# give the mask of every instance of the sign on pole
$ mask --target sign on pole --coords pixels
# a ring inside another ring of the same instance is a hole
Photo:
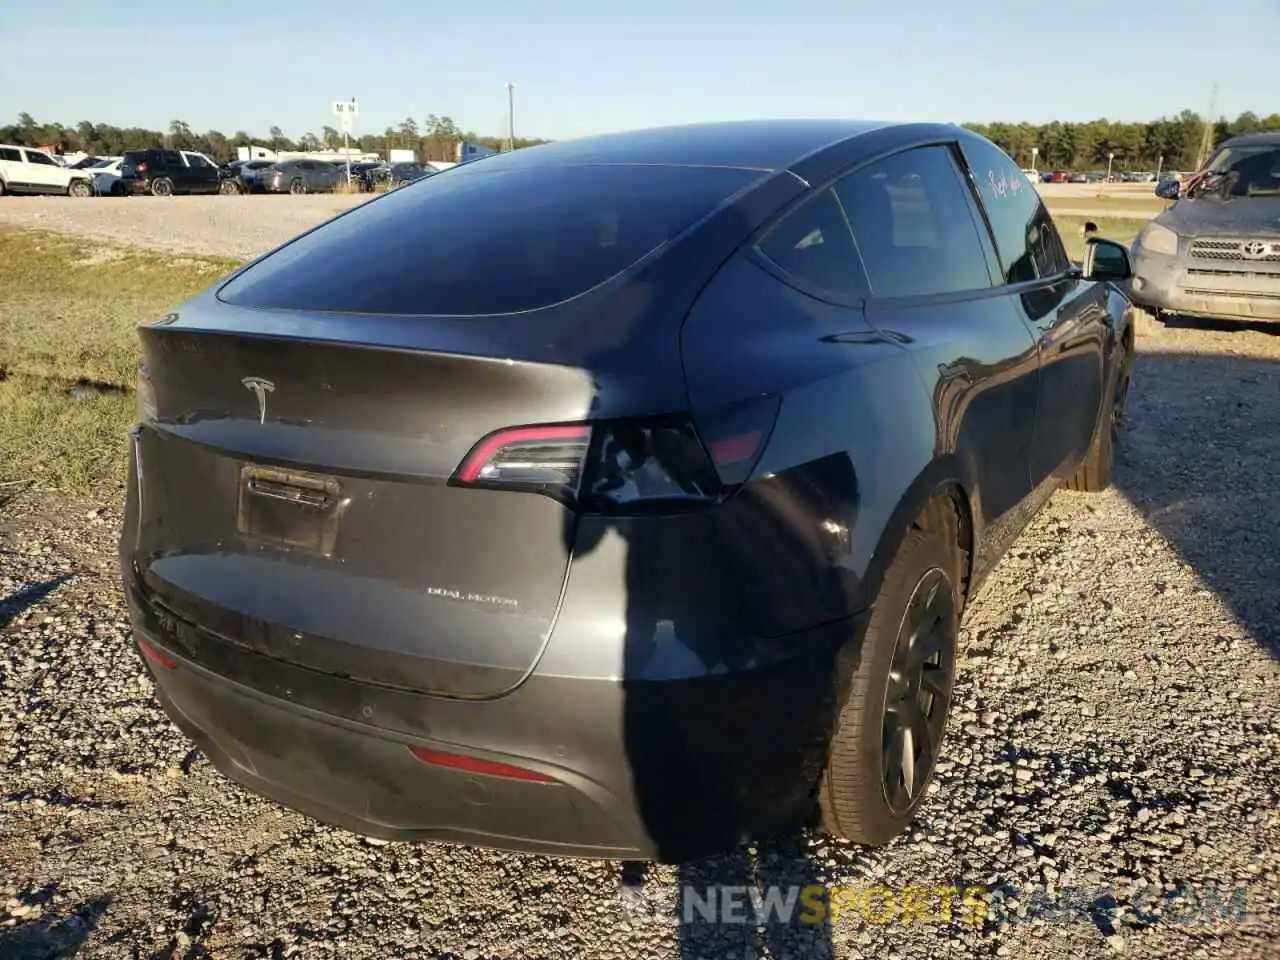
[[[339,117],[344,139],[344,153],[346,157],[346,168],[348,186],[351,182],[350,163],[349,136],[353,128],[354,120],[358,113],[358,102],[353,98],[347,101],[332,101],[332,108],[334,115]]]

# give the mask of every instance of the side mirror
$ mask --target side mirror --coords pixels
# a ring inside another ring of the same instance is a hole
[[[1178,199],[1180,191],[1180,183],[1176,180],[1170,179],[1159,182],[1155,189],[1155,195],[1163,199],[1174,200]]]
[[[1132,276],[1132,268],[1127,248],[1120,243],[1096,237],[1089,237],[1086,242],[1086,247],[1082,273],[1084,279],[1099,281],[1122,281]]]

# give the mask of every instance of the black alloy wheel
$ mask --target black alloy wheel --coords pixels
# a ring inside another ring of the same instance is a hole
[[[902,619],[886,686],[882,725],[882,780],[885,799],[894,814],[903,814],[914,805],[929,780],[940,752],[952,691],[957,640],[955,595],[943,570],[934,567],[918,581]]]

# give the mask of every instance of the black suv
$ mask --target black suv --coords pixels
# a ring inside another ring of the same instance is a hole
[[[218,193],[220,185],[219,168],[202,155],[185,151],[153,148],[142,150],[130,150],[123,154],[121,166],[121,183],[129,194],[151,194],[157,196],[168,196],[181,193]]]

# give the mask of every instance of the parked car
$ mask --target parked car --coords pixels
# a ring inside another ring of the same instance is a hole
[[[100,160],[95,164],[84,168],[92,177],[94,193],[99,196],[125,196],[125,191],[119,175],[123,161],[122,157],[108,160]]]
[[[41,194],[63,194],[79,198],[93,196],[92,178],[89,173],[81,170],[73,170],[59,164],[47,153],[36,148],[0,144],[0,196],[6,193]]]
[[[367,162],[351,163],[350,169],[352,182],[363,192],[373,191],[374,187],[372,176],[373,171],[383,166],[383,163]],[[344,165],[343,171],[345,180],[346,169]]]
[[[1024,168],[1022,172],[1032,184],[1037,184],[1041,182],[1041,178],[1039,172],[1033,168]]]
[[[412,182],[436,174],[435,170],[417,162],[399,162],[378,165],[367,173],[367,179],[372,183],[374,187],[383,186],[394,188],[402,187]]]
[[[263,192],[260,178],[263,171],[268,169],[275,165],[275,161],[261,159],[233,161],[224,168],[223,177],[223,192],[228,192],[226,188],[226,180],[232,178],[235,182],[236,192],[243,193]]]
[[[62,164],[72,169],[86,169],[99,167],[101,165],[120,158],[115,157],[102,157],[87,155],[80,158],[73,163]]]
[[[324,160],[304,159],[295,159],[276,163],[260,172],[258,183],[265,192],[301,194],[330,191],[345,182],[345,169],[341,171],[332,164]]]
[[[386,840],[436,839],[565,855],[678,860],[793,826],[816,808],[827,830],[862,843],[883,844],[904,830],[928,792],[951,704],[961,614],[1002,553],[1055,487],[1107,487],[1133,359],[1132,308],[1112,285],[1129,277],[1126,248],[1095,237],[1074,265],[1050,216],[1013,161],[990,142],[954,125],[763,120],[687,126],[565,141],[489,157],[439,174],[431,188],[398,190],[301,235],[140,332],[143,357],[120,556],[135,638],[168,715],[230,779],[327,822]]]
[[[1215,152],[1203,171],[1182,182],[1168,178],[1157,185],[1155,194],[1177,202],[1149,222],[1139,233],[1133,248],[1135,275],[1132,285],[1132,298],[1161,318],[1171,314],[1218,318],[1280,321],[1280,133],[1248,134],[1225,141]]]
[[[220,180],[218,164],[199,152],[157,148],[124,152],[120,169],[120,179],[126,194],[149,194],[162,197],[178,194],[206,194],[219,192]]]
[[[1069,174],[1067,182],[1078,184],[1088,183],[1089,181],[1088,177],[1086,173],[1077,171]]]

